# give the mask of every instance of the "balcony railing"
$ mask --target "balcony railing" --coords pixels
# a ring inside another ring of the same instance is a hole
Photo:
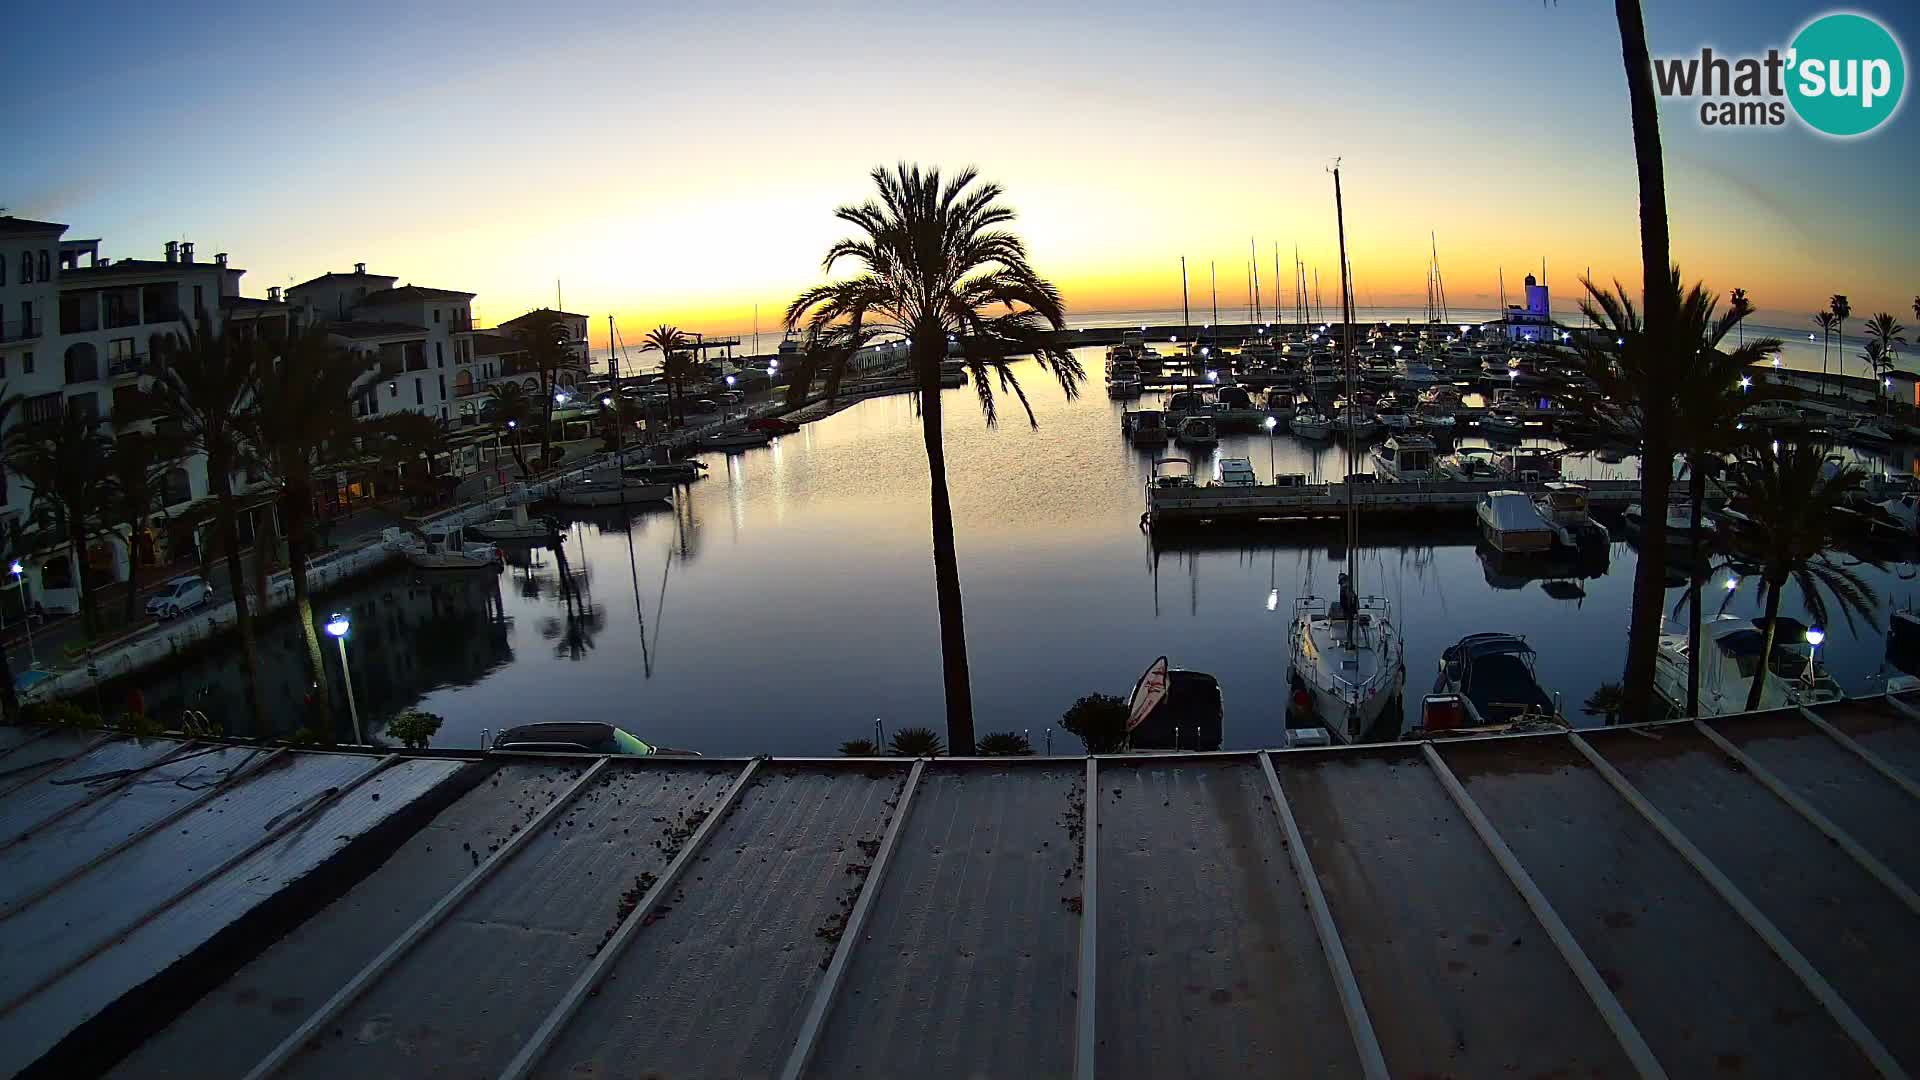
[[[144,374],[149,370],[149,356],[143,353],[134,353],[108,359],[108,378]]]
[[[0,341],[21,341],[39,338],[43,333],[43,317],[35,316],[30,318],[0,319]]]

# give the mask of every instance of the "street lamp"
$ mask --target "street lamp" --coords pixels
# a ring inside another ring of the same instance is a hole
[[[1276,417],[1268,415],[1263,423],[1269,437],[1270,461],[1270,472],[1274,477],[1277,484],[1277,465],[1275,460],[1274,439],[1274,433],[1278,422]]]
[[[1750,390],[1752,383],[1751,377],[1743,375],[1739,380],[1739,384],[1743,391]]]
[[[11,563],[10,571],[16,579],[16,586],[19,591],[29,647],[31,667],[38,668],[38,663],[32,633],[32,618],[27,602],[27,595],[24,588],[22,563],[16,559]]]
[[[1814,681],[1815,665],[1817,658],[1817,650],[1824,640],[1824,632],[1821,627],[1815,625],[1809,627],[1805,632],[1804,638],[1810,647],[1808,663],[1803,676],[1804,680],[1810,684]]]
[[[346,649],[346,638],[350,629],[350,620],[346,614],[337,612],[332,614],[324,627],[327,633],[336,639],[341,661],[348,702],[354,730],[355,742],[360,744],[363,740]]]
[[[556,392],[555,397],[556,404],[564,405],[569,400],[569,396],[564,392]]]

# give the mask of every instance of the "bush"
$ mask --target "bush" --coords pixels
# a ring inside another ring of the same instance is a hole
[[[397,714],[388,724],[386,730],[389,736],[400,741],[408,749],[421,750],[429,748],[431,739],[442,726],[443,718],[436,714],[419,710],[410,709]]]
[[[939,756],[945,753],[945,745],[941,736],[931,729],[923,727],[906,727],[897,730],[890,741],[890,749],[894,755],[906,757],[928,757]]]
[[[1027,736],[1019,732],[1007,731],[987,734],[979,739],[976,745],[978,754],[982,756],[1030,756],[1034,752]]]
[[[1116,753],[1122,749],[1127,737],[1126,726],[1129,710],[1126,700],[1112,695],[1094,693],[1078,699],[1063,715],[1063,728],[1081,739],[1088,753]]]
[[[69,701],[57,700],[26,703],[20,714],[23,725],[35,725],[72,728],[99,728],[104,725],[101,716]]]
[[[861,738],[847,741],[840,744],[839,750],[842,756],[855,757],[869,757],[880,756],[880,747],[870,739]]]

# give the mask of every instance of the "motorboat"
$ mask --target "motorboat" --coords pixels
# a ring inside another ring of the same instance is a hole
[[[569,507],[598,507],[670,501],[674,488],[672,483],[648,481],[622,473],[603,473],[582,477],[560,488],[555,494],[556,501]]]
[[[1221,748],[1224,723],[1223,697],[1217,680],[1209,673],[1169,667],[1168,657],[1162,656],[1154,661],[1136,683],[1128,701],[1128,716],[1123,751],[1212,751]]]
[[[1324,440],[1331,436],[1333,428],[1331,420],[1317,409],[1309,406],[1303,406],[1294,413],[1288,422],[1289,430],[1297,437],[1310,440]]]
[[[1503,479],[1503,474],[1496,463],[1496,451],[1488,446],[1459,447],[1455,452],[1438,459],[1437,468],[1442,479],[1457,481],[1481,481]]]
[[[1141,384],[1137,380],[1125,378],[1109,378],[1106,384],[1107,394],[1110,399],[1121,400],[1127,400],[1136,399],[1141,396],[1142,390]]]
[[[1168,443],[1171,432],[1164,413],[1158,410],[1127,411],[1123,417],[1123,432],[1131,443],[1138,446],[1163,446]]]
[[[432,529],[419,533],[396,527],[383,529],[382,540],[387,547],[398,552],[417,570],[450,571],[483,569],[496,570],[504,566],[504,556],[494,544],[466,538],[462,529]]]
[[[1674,547],[1689,548],[1693,541],[1692,506],[1685,502],[1669,502],[1664,515],[1666,544]],[[1636,502],[1628,505],[1621,515],[1622,524],[1629,534],[1637,538],[1644,534],[1645,513],[1641,504]],[[1702,512],[1699,539],[1703,545],[1709,543],[1716,526],[1714,516]]]
[[[1744,712],[1759,667],[1764,643],[1764,620],[1722,614],[1701,624],[1699,715],[1708,716]],[[1799,621],[1785,616],[1776,618],[1775,638],[1759,708],[1766,710],[1837,700],[1844,695],[1816,654],[1818,637]],[[1661,634],[1655,660],[1654,691],[1678,715],[1684,715],[1688,692],[1688,635],[1683,631]]]
[[[1439,377],[1430,364],[1416,355],[1398,359],[1395,364],[1397,382],[1409,390],[1423,390],[1432,386],[1439,381]]]
[[[1426,482],[1437,478],[1434,441],[1427,436],[1409,433],[1391,436],[1383,443],[1373,448],[1374,475],[1380,480],[1399,482]]]
[[[1576,549],[1592,545],[1606,545],[1611,540],[1608,530],[1591,516],[1589,490],[1585,485],[1562,481],[1551,481],[1542,485],[1542,490],[1533,496],[1533,501],[1542,518],[1554,531],[1557,542],[1563,546]]]
[[[774,437],[772,433],[761,431],[736,431],[712,434],[701,439],[697,442],[698,449],[732,451],[767,446]]]
[[[1874,504],[1878,511],[1899,531],[1910,537],[1920,536],[1920,494],[1909,491],[1896,498],[1885,500]]]
[[[1246,487],[1257,486],[1259,482],[1250,459],[1242,457],[1223,457],[1216,463],[1217,474],[1212,486],[1235,487]]]
[[[1440,406],[1422,406],[1413,415],[1415,426],[1431,432],[1450,436],[1456,425],[1456,418],[1453,412]]]
[[[1384,403],[1375,410],[1375,417],[1380,426],[1389,433],[1407,432],[1414,427],[1414,419],[1411,413],[1397,405]]]
[[[651,463],[626,465],[621,471],[624,476],[648,483],[663,484],[685,484],[704,477],[707,466],[696,460],[688,459],[677,462]]]
[[[1211,416],[1194,415],[1182,419],[1175,431],[1175,441],[1182,446],[1197,447],[1207,447],[1217,445],[1219,440],[1217,425]]]
[[[558,534],[558,526],[549,519],[530,520],[525,504],[516,504],[507,516],[466,526],[464,531],[467,536],[496,543],[510,542],[527,543],[543,542]]]
[[[1558,452],[1534,447],[1514,447],[1497,452],[1494,464],[1503,476],[1518,483],[1532,484],[1560,477],[1562,456]]]
[[[1211,414],[1212,408],[1201,391],[1187,390],[1168,394],[1164,410],[1169,421],[1177,428],[1179,420],[1191,415]]]
[[[1355,439],[1362,439],[1370,437],[1378,433],[1381,427],[1370,412],[1353,404],[1337,407],[1333,417],[1333,431]]]
[[[1517,439],[1523,437],[1526,431],[1525,421],[1516,413],[1508,411],[1490,411],[1478,421],[1480,429],[1491,437],[1510,439]]]
[[[1256,430],[1266,418],[1265,410],[1255,404],[1247,390],[1239,385],[1224,385],[1218,390],[1213,417],[1221,427],[1242,430]]]
[[[1540,684],[1536,668],[1537,654],[1520,635],[1494,632],[1469,635],[1443,651],[1432,692],[1423,700],[1419,726],[1408,736],[1421,738],[1564,729],[1568,726],[1556,700]]]
[[[1164,491],[1191,489],[1195,487],[1192,462],[1187,458],[1156,458],[1152,463],[1148,485],[1151,490]]]
[[[1894,437],[1882,427],[1863,417],[1858,419],[1849,427],[1837,433],[1840,440],[1849,444],[1873,446],[1885,446],[1892,443]]]
[[[1523,492],[1503,489],[1484,492],[1476,503],[1475,512],[1478,528],[1485,541],[1498,552],[1506,553],[1546,551],[1553,547],[1557,538],[1555,529],[1542,515],[1531,497]]]
[[[746,430],[756,432],[766,432],[773,435],[795,434],[800,430],[801,424],[783,417],[767,416],[749,420],[744,426]]]

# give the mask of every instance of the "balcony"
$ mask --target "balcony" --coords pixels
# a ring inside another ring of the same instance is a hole
[[[149,373],[150,367],[148,354],[135,353],[108,358],[108,378],[116,378],[124,376],[136,376]]]
[[[0,342],[15,342],[33,340],[43,336],[43,319],[40,315],[29,318],[0,319]]]

